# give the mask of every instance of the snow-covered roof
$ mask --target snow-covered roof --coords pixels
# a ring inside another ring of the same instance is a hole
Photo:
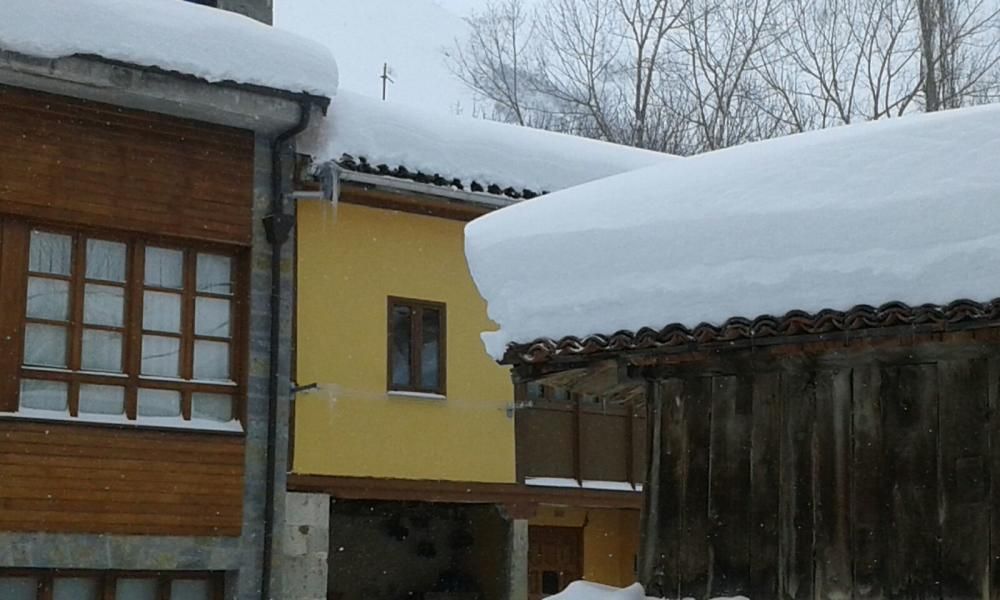
[[[471,222],[466,229],[466,253],[473,277],[499,330],[483,336],[490,354],[500,359],[509,343],[521,345],[540,339],[560,340],[648,328],[665,336],[745,318],[805,310],[823,326],[824,310],[844,311],[861,304],[901,303],[944,305],[961,298],[988,302],[1000,294],[1000,104],[841,127],[736,147],[601,180],[506,208]],[[917,319],[961,313],[993,314],[1000,303],[960,303],[942,310],[926,307],[907,312]],[[901,304],[880,309],[857,309],[856,318],[890,322]],[[780,320],[743,321],[745,331],[781,327]],[[784,316],[793,324],[802,312]]]
[[[296,93],[330,97],[336,93],[338,76],[336,63],[330,51],[318,43],[269,26],[240,15],[179,0],[3,0],[0,4],[0,49],[42,58],[53,59],[77,55],[93,56],[144,67],[154,67],[215,82],[227,81]]]
[[[363,159],[376,172],[436,175],[451,186],[456,179],[463,187],[490,187],[513,190],[515,197],[530,196],[677,159],[666,154],[568,135],[467,117],[455,116],[372,99],[342,89],[333,101],[329,116],[299,138],[298,149],[320,163],[334,161],[356,169]],[[354,160],[345,160],[345,154]]]

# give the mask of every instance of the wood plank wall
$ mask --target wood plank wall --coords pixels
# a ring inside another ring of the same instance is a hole
[[[251,132],[0,85],[0,214],[70,227],[137,232],[154,239],[158,237],[245,246],[250,244],[254,164],[254,136]],[[243,437],[193,432],[169,432],[61,423],[36,424],[6,418],[0,421],[0,530],[17,531],[214,536],[239,536],[242,519],[244,444]]]
[[[243,436],[146,430],[81,424],[37,423],[0,419],[0,531],[197,536],[239,536],[241,531],[244,460]]]
[[[516,459],[519,478],[532,477],[575,478],[586,480],[642,483],[645,478],[646,460],[646,421],[644,407],[616,406],[605,411],[598,406],[582,405],[578,411],[576,406],[580,399],[573,399],[562,404],[549,403],[519,408],[515,415]]]
[[[206,241],[250,244],[254,140],[251,132],[0,85],[0,212],[59,223],[104,227]]]
[[[704,598],[743,595],[753,598],[995,598],[1000,596],[1000,456],[1000,349],[994,342],[925,352],[905,350],[892,357],[866,353],[853,360],[817,361],[794,358],[766,368],[733,369],[730,373],[690,370],[660,382],[663,403],[662,486],[655,508],[659,515],[652,591],[671,597]]]

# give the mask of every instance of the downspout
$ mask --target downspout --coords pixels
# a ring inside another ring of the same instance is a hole
[[[312,106],[309,102],[301,101],[299,119],[293,127],[277,136],[274,140],[271,148],[272,158],[272,193],[270,213],[263,220],[266,237],[271,246],[271,271],[268,412],[268,426],[267,430],[264,525],[262,564],[261,600],[271,600],[271,589],[274,524],[277,421],[277,412],[279,393],[280,322],[282,297],[281,282],[281,257],[284,244],[288,241],[294,222],[294,215],[285,214],[283,184],[282,151],[286,143],[306,129],[310,120]]]

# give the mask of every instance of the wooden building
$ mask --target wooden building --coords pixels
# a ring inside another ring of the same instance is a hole
[[[614,394],[645,390],[650,418],[650,480],[646,499],[643,582],[649,591],[672,597],[703,598],[740,595],[756,598],[920,597],[987,598],[998,589],[995,511],[1000,507],[992,482],[1000,478],[996,403],[1000,386],[1000,328],[998,304],[957,303],[942,307],[893,305],[735,322],[688,331],[677,327],[651,337],[619,335],[593,345],[568,344],[516,349],[510,355],[521,376],[579,390]]]
[[[290,171],[279,167],[290,133],[328,100],[317,95],[234,82],[209,83],[213,66],[175,65],[170,49],[145,49],[142,36],[148,24],[139,5],[126,14],[103,13],[107,3],[82,1],[73,5],[80,22],[105,19],[121,31],[108,52],[134,47],[135,65],[95,47],[86,56],[40,57],[30,54],[35,47],[0,36],[0,598],[7,600],[100,600],[109,598],[209,600],[257,597],[271,586],[271,533],[277,511],[265,492],[284,471],[273,468],[279,447],[267,433],[278,407],[288,407],[289,330],[269,324],[289,321],[289,309],[272,303],[273,293],[289,295],[291,282],[269,277],[290,259],[290,247],[267,235],[262,219],[275,216],[274,183],[290,182]],[[216,33],[255,35],[266,46],[272,32],[262,24],[207,8],[180,2],[160,5],[168,19],[155,25],[168,30],[197,21]],[[29,38],[34,17],[26,3],[0,6],[0,20],[23,24],[19,34]],[[90,30],[66,41],[87,49]],[[248,2],[245,8],[259,13],[265,2]],[[253,77],[253,66],[227,75]]]
[[[561,388],[576,395],[642,399],[647,417],[647,464],[639,579],[651,596],[671,598],[992,598],[1000,594],[1000,302],[995,298],[1000,189],[991,166],[999,148],[1000,106],[916,117],[799,135],[693,157],[677,168],[650,169],[588,186],[494,215],[467,229],[473,274],[499,319],[502,363],[513,365],[515,382]],[[556,214],[552,206],[576,211],[545,235],[520,236],[520,228]],[[887,172],[901,153],[921,168],[906,187]],[[551,295],[561,285],[569,299],[538,307],[522,295]],[[532,268],[511,276],[501,268],[528,259]],[[926,305],[884,300],[922,298]],[[550,255],[539,258],[540,238]],[[948,217],[929,207],[947,206]]]

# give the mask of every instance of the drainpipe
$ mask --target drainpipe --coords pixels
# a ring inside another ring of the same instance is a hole
[[[267,431],[264,526],[262,565],[261,600],[271,600],[271,588],[274,524],[277,420],[276,419],[279,393],[280,314],[282,297],[281,288],[281,255],[284,244],[288,241],[294,222],[294,215],[285,214],[283,186],[282,151],[286,143],[303,131],[308,126],[311,114],[311,103],[304,101],[300,103],[299,119],[296,125],[276,137],[272,145],[272,188],[271,211],[263,220],[266,236],[271,248],[270,338],[269,343],[268,427]]]

